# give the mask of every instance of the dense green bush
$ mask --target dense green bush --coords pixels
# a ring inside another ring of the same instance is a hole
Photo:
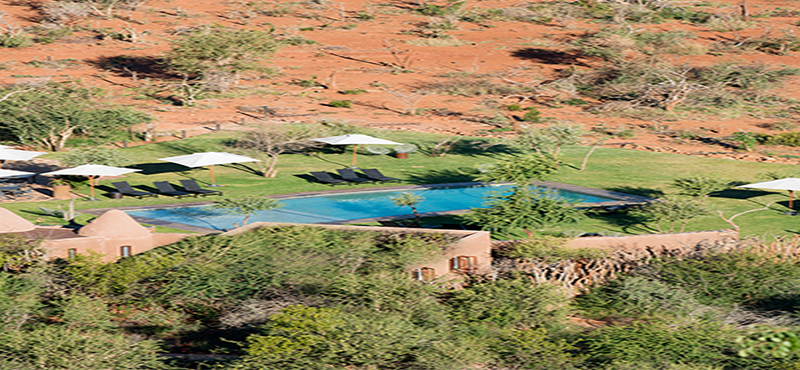
[[[639,363],[659,365],[672,363],[714,365],[725,364],[728,369],[740,368],[736,364],[745,362],[736,355],[735,335],[733,331],[718,324],[697,323],[649,322],[620,326],[611,326],[599,329],[584,338],[582,344],[588,348],[590,363],[607,364],[617,362]]]
[[[688,260],[677,262],[663,262],[656,265],[659,278],[666,283],[690,291],[697,300],[705,304],[729,306],[738,305],[761,311],[779,311],[795,312],[800,304],[800,270],[795,261],[770,258],[757,254],[744,252],[728,254],[716,254],[705,258]]]
[[[473,284],[467,289],[453,292],[447,303],[452,309],[451,314],[455,321],[466,323],[484,323],[494,325],[498,327],[517,327],[522,328],[542,326],[549,326],[559,323],[565,316],[564,296],[554,287],[534,284],[527,278],[521,276],[512,279]]]
[[[772,135],[771,135],[766,139],[765,144],[770,145],[777,145],[794,146],[792,147],[800,146],[800,132],[784,132]]]

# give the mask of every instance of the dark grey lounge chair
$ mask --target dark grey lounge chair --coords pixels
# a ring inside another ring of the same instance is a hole
[[[384,175],[377,169],[362,169],[362,171],[366,177],[375,181],[384,182],[390,182],[394,181],[401,182],[402,180],[392,177],[388,177]]]
[[[113,182],[112,184],[119,193],[130,196],[134,196],[138,198],[147,197],[157,197],[157,194],[155,193],[140,191],[133,189],[127,182],[123,181],[124,182]]]
[[[179,198],[185,197],[186,196],[190,196],[197,197],[197,194],[192,193],[183,191],[179,191],[175,189],[169,182],[165,181],[160,181],[158,182],[153,182],[154,186],[158,189],[158,194],[163,195],[173,196]]]
[[[339,179],[332,177],[330,173],[322,171],[316,172],[310,172],[314,177],[316,181],[327,184],[331,185],[342,184],[351,184],[351,182]]]
[[[188,192],[203,196],[212,195],[223,195],[222,191],[206,189],[201,188],[199,184],[193,179],[185,179],[180,181],[182,187]]]
[[[367,182],[375,182],[376,180],[369,179],[358,176],[354,170],[350,168],[345,168],[343,169],[338,169],[336,170],[343,179],[349,181],[358,183]]]

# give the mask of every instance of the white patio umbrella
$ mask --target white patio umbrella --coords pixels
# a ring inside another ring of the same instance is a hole
[[[800,190],[800,178],[786,178],[782,179],[756,183],[738,186],[740,188],[755,188],[764,189],[789,190],[789,208],[792,209],[793,199],[795,190]]]
[[[89,200],[96,200],[94,196],[95,192],[94,191],[97,178],[104,176],[116,176],[142,171],[138,169],[123,168],[101,165],[88,164],[75,167],[40,174],[50,176],[63,175],[85,176],[89,178],[90,190],[90,196]]]
[[[36,173],[29,172],[25,171],[21,171],[4,169],[0,169],[0,178],[25,178],[30,177],[36,175]]]
[[[159,158],[159,160],[167,161],[191,168],[209,166],[209,168],[211,179],[211,186],[216,186],[213,169],[213,165],[234,163],[255,162],[260,160],[257,159],[225,152],[201,152],[187,155],[163,158]]]
[[[371,144],[378,145],[398,145],[402,144],[393,141],[377,138],[371,136],[359,134],[349,134],[338,136],[321,138],[311,139],[309,140],[326,143],[332,145],[355,145],[353,151],[352,166],[355,167],[356,161],[356,156],[358,145],[367,145]]]
[[[6,160],[29,160],[33,158],[41,155],[46,154],[46,152],[42,152],[28,151],[12,149],[7,147],[3,148],[0,148],[0,168],[2,167],[2,163]]]

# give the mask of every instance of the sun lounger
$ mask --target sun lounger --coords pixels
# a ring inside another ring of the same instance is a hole
[[[149,192],[140,191],[133,189],[127,182],[124,181],[120,182],[113,182],[112,184],[118,192],[124,195],[138,197],[136,198],[149,197],[157,197],[157,194]]]
[[[180,181],[182,187],[188,192],[203,196],[212,195],[223,195],[222,191],[206,189],[201,188],[199,184],[193,179],[185,179]]]
[[[169,182],[165,181],[160,181],[158,182],[153,182],[154,186],[158,189],[158,194],[163,195],[173,196],[179,198],[185,197],[186,196],[190,196],[197,197],[197,194],[192,193],[183,191],[179,191],[175,189]]]
[[[330,173],[322,171],[317,172],[310,172],[312,176],[314,176],[315,180],[321,183],[332,185],[341,184],[352,184],[351,182],[344,180],[333,178]]]
[[[338,169],[336,170],[343,179],[349,181],[358,183],[367,182],[374,182],[377,180],[369,179],[358,176],[354,170],[350,168],[345,168],[343,169]]]
[[[402,180],[392,177],[388,177],[384,175],[377,169],[362,169],[362,171],[366,177],[375,181],[384,182],[388,182],[395,181],[399,182]]]

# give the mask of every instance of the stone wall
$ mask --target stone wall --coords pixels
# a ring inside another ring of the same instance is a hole
[[[596,237],[578,238],[567,243],[566,248],[593,248],[605,251],[605,257],[590,259],[579,259],[550,262],[528,259],[496,258],[494,265],[498,274],[507,274],[513,272],[522,272],[538,283],[548,282],[562,287],[572,294],[577,294],[594,285],[604,283],[636,268],[649,263],[652,259],[662,257],[696,258],[710,252],[729,252],[742,248],[745,244],[740,241],[736,232],[727,230],[674,234],[660,234],[613,237]],[[495,242],[495,247],[508,247],[509,242]]]

